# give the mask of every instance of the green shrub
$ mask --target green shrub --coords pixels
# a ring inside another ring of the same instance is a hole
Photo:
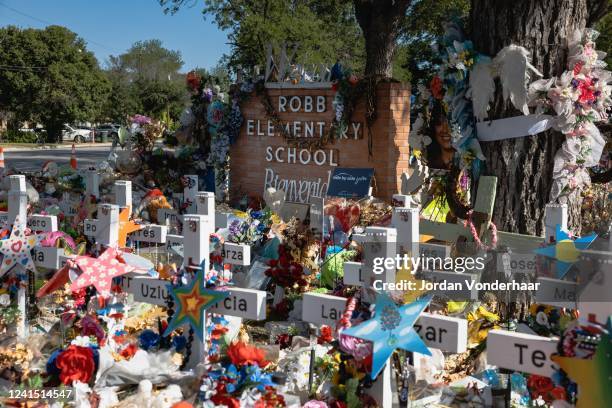
[[[1,136],[1,142],[6,143],[36,143],[37,136],[35,132],[24,132],[17,130],[6,130]]]

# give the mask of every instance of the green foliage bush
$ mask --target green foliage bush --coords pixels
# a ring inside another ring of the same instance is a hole
[[[24,132],[17,130],[8,130],[1,134],[0,135],[0,141],[4,143],[35,143],[37,137],[36,133],[32,132]]]

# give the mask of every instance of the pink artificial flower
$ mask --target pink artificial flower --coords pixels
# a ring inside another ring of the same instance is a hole
[[[363,360],[369,356],[372,352],[372,344],[361,339],[348,335],[340,334],[340,341],[339,339],[340,348],[347,353],[352,355],[355,359],[359,361]]]
[[[328,406],[324,401],[314,400],[309,400],[311,401],[307,401],[302,407],[303,408],[328,408]]]

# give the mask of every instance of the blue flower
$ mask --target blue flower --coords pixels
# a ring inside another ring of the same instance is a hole
[[[252,211],[251,214],[250,214],[253,219],[259,219],[263,216],[263,212],[261,211]]]
[[[160,340],[160,336],[152,330],[148,329],[141,332],[139,336],[139,342],[140,346],[143,350],[147,351],[152,348],[158,346]]]
[[[54,376],[56,376],[60,374],[60,370],[57,368],[56,363],[56,359],[59,354],[65,350],[61,349],[58,349],[53,352],[50,356],[46,364],[46,371],[49,375]]]
[[[184,336],[174,336],[172,339],[172,345],[175,349],[178,352],[182,351],[186,346],[187,340]]]

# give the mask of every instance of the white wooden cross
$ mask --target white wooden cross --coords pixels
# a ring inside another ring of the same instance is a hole
[[[551,338],[516,332],[495,329],[490,331],[487,336],[487,363],[498,367],[516,371],[539,375],[547,377],[552,377],[556,364],[550,359],[551,355],[557,353],[558,338]]]
[[[49,232],[57,230],[57,216],[33,215],[27,218],[27,210],[28,198],[26,188],[26,179],[24,175],[11,175],[9,178],[10,189],[8,195],[8,212],[0,212],[0,219],[7,228],[15,228],[15,219],[26,220],[28,227],[36,232]],[[17,328],[17,333],[20,338],[25,338],[28,333],[27,310],[27,289],[21,286],[19,286],[17,295],[19,311],[22,317]],[[50,263],[54,258],[57,259],[58,253],[63,251],[56,248],[47,248],[35,247],[33,251],[33,260],[37,266],[52,267],[56,264]],[[41,260],[40,250],[49,255],[49,261],[44,258]],[[28,287],[34,283],[29,281]]]
[[[203,261],[206,268],[210,266],[210,235],[214,230],[214,218],[208,215],[186,214],[184,218],[184,236],[166,236],[176,243],[183,243],[184,247],[183,267],[192,269],[199,268]],[[266,316],[266,291],[232,287],[228,289],[231,295],[208,310],[212,312],[238,318],[234,324],[239,326],[242,318],[254,320],[263,320]],[[132,275],[121,277],[121,286],[125,291],[134,295],[134,300],[164,306],[168,298],[167,287],[169,281],[141,276]],[[191,368],[203,361],[206,354],[205,339],[202,343],[198,341],[193,346],[191,358],[186,367]],[[206,332],[204,332],[202,338],[206,339]],[[227,246],[224,251],[228,252]]]
[[[210,215],[215,214],[215,222],[216,228],[222,228],[227,227],[229,215],[228,213],[215,213],[215,194],[212,192],[198,191],[198,175],[186,175],[182,177],[187,180],[183,195],[183,202],[189,204],[186,210],[186,214],[191,214]],[[162,208],[158,210],[158,221],[167,225],[181,225],[183,221],[183,215],[179,214],[176,210]]]

